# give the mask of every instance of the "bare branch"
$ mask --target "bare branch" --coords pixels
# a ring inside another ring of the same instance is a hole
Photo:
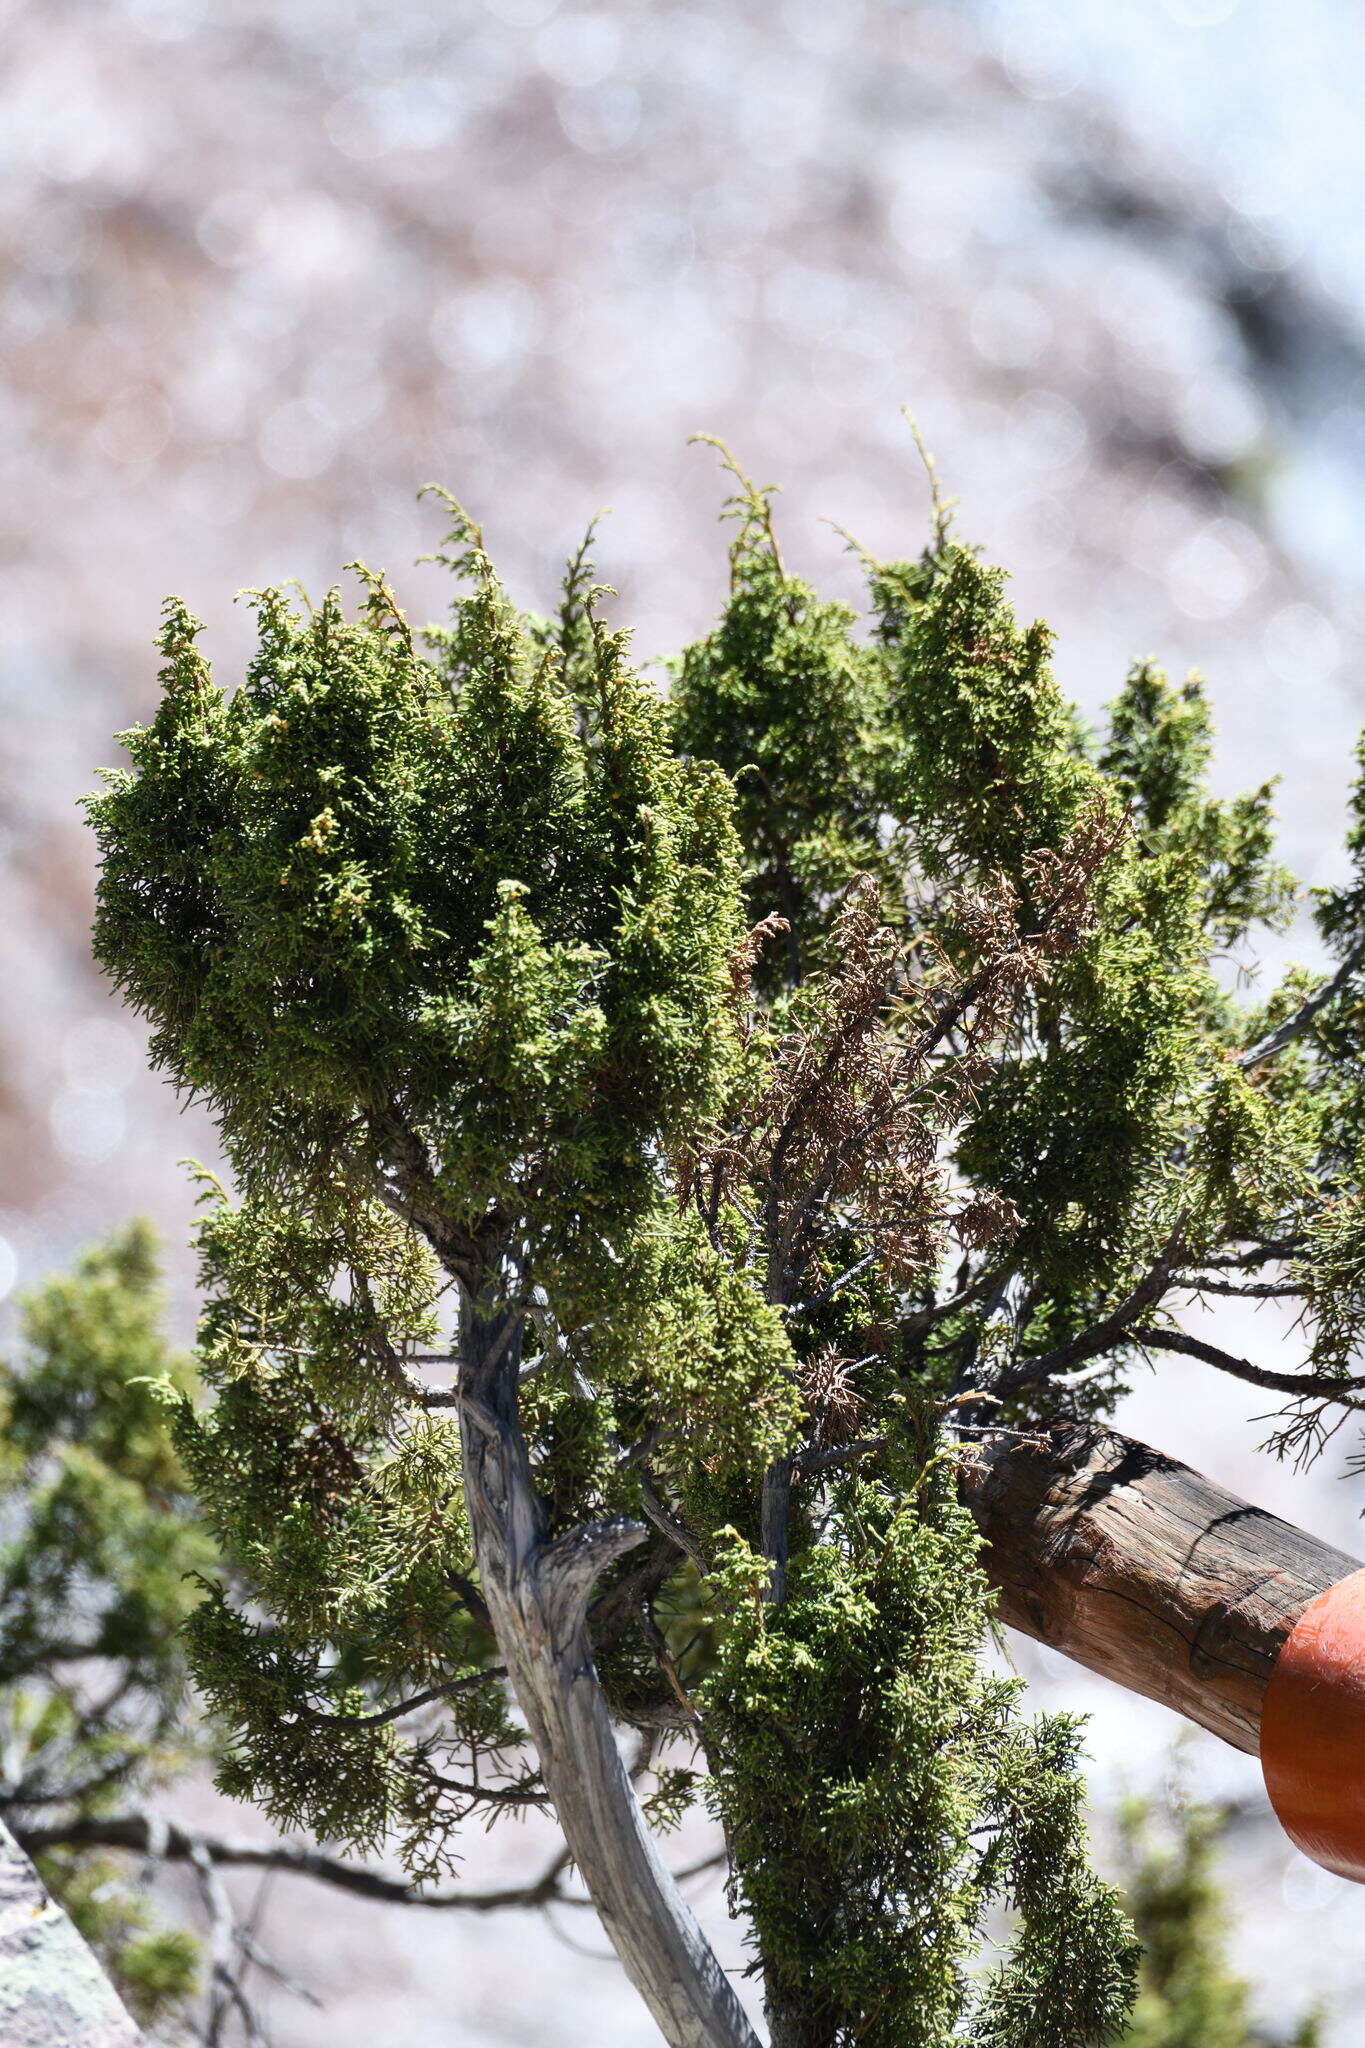
[[[795,1461],[795,1469],[803,1477],[813,1477],[842,1463],[858,1459],[884,1448],[889,1440],[884,1435],[840,1444],[824,1450],[810,1450],[799,1455]]]
[[[903,1328],[907,1335],[918,1335],[972,1306],[999,1286],[1007,1284],[1014,1274],[1014,1267],[1008,1266],[989,1268],[981,1273],[977,1279],[944,1301],[923,1309],[911,1311],[904,1319]]]
[[[1365,1400],[1354,1397],[1365,1391],[1365,1378],[1341,1379],[1319,1374],[1279,1372],[1257,1366],[1199,1338],[1178,1331],[1138,1325],[1127,1330],[1126,1341],[1140,1346],[1194,1357],[1254,1386],[1299,1398],[1316,1399],[1365,1413]]]
[[[590,1633],[596,1649],[610,1649],[640,1610],[679,1567],[679,1547],[672,1536],[657,1532],[649,1546],[636,1560],[629,1571],[621,1575],[593,1602],[588,1615]]]
[[[709,1568],[697,1540],[679,1517],[663,1498],[652,1475],[647,1466],[642,1465],[640,1471],[641,1498],[644,1511],[654,1526],[691,1560],[701,1574],[705,1576]]]
[[[628,1470],[654,1455],[667,1435],[669,1425],[662,1419],[653,1424],[645,1434],[633,1444],[620,1446],[616,1452],[615,1462],[618,1470]]]
[[[830,1300],[875,1263],[880,1255],[879,1250],[875,1248],[865,1254],[850,1267],[806,1300],[791,1306],[783,1312],[790,1316],[802,1315]]]
[[[190,1847],[188,1858],[195,1870],[209,1923],[211,1967],[209,2001],[203,2048],[219,2048],[232,2010],[240,2011],[251,2048],[260,2037],[258,2022],[237,1978],[235,1951],[235,1921],[230,1901],[207,1845],[198,1840]]]
[[[1069,1371],[1113,1349],[1133,1336],[1129,1327],[1135,1317],[1154,1306],[1165,1292],[1180,1252],[1183,1227],[1182,1216],[1149,1270],[1116,1308],[1100,1322],[1048,1352],[1017,1360],[1000,1374],[990,1390],[1005,1398],[1041,1381]]]
[[[7,1684],[39,1672],[45,1672],[49,1666],[93,1658],[108,1658],[109,1648],[97,1642],[91,1643],[72,1640],[44,1643],[32,1654],[23,1658],[0,1656],[0,1682]],[[0,1609],[4,1608],[3,1589],[0,1589]]]
[[[1252,1269],[1290,1257],[1303,1250],[1306,1240],[1301,1232],[1280,1239],[1268,1240],[1243,1251],[1207,1255],[1201,1262],[1206,1267],[1228,1271]]]
[[[549,1796],[535,1773],[528,1773],[520,1782],[508,1785],[491,1785],[478,1781],[460,1780],[418,1763],[424,1782],[452,1792],[469,1801],[472,1809],[481,1804],[510,1808],[549,1807]]]
[[[497,1666],[440,1684],[383,1709],[356,1715],[316,1710],[300,1704],[291,1708],[312,1726],[357,1729],[385,1726],[425,1706],[476,1688],[484,1683],[506,1678],[505,1667]]]
[[[257,1968],[290,1994],[317,2010],[325,2010],[324,2001],[306,1985],[286,1971],[262,1948],[250,1927],[238,1926],[237,1943],[243,1955]],[[261,1888],[263,1893],[273,1873],[267,1873]],[[258,1916],[259,1906],[253,1909],[253,1920]]]
[[[306,1877],[373,1900],[440,1910],[463,1910],[479,1913],[553,1903],[585,1907],[590,1901],[563,1890],[560,1881],[569,1861],[564,1851],[537,1880],[529,1885],[479,1891],[459,1889],[427,1890],[365,1866],[353,1865],[305,1845],[286,1842],[259,1842],[192,1831],[175,1822],[153,1821],[139,1815],[122,1815],[12,1831],[30,1856],[55,1848],[98,1848],[124,1851],[165,1862],[190,1862],[200,1869],[204,1860],[219,1868],[253,1868]]]
[[[564,1624],[578,1625],[586,1615],[589,1596],[596,1579],[610,1565],[644,1540],[648,1531],[643,1523],[622,1516],[573,1528],[545,1548],[539,1559],[546,1601]]]
[[[6,1793],[5,1804],[16,1807],[36,1807],[75,1803],[90,1798],[115,1783],[134,1769],[138,1760],[132,1752],[118,1757],[101,1771],[75,1784],[53,1786],[22,1780]]]
[[[477,1586],[465,1575],[453,1570],[448,1570],[445,1575],[446,1582],[459,1597],[466,1610],[475,1621],[491,1632],[492,1623],[488,1608]]]
[[[1306,1031],[1320,1013],[1345,991],[1355,973],[1365,962],[1365,939],[1350,951],[1332,976],[1288,1018],[1239,1056],[1238,1064],[1243,1071],[1251,1070],[1274,1056]]]
[[[1201,1274],[1177,1276],[1172,1285],[1195,1294],[1209,1294],[1246,1299],[1303,1299],[1308,1291],[1301,1283],[1242,1283]]]

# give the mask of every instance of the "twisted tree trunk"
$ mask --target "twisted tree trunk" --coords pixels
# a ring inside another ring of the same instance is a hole
[[[1359,1561],[1247,1503],[1177,1461],[1106,1428],[1066,1424],[1041,1435],[1035,1447],[1002,1438],[985,1448],[964,1474],[963,1491],[985,1540],[983,1560],[1005,1622],[1137,1693],[1159,1700],[1247,1753],[1259,1754],[1265,1690],[1282,1647],[1309,1604],[1359,1570]]]
[[[550,1542],[518,1416],[519,1339],[515,1318],[465,1297],[460,1386],[466,1497],[482,1591],[569,1850],[628,1975],[644,1999],[670,2048],[759,2048],[756,2037],[725,1974],[657,1852],[622,1762],[593,1662],[585,1615],[591,1588],[599,1572],[646,1536],[644,1526],[621,1519],[580,1527]]]

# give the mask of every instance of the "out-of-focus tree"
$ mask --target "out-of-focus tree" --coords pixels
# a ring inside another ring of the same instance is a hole
[[[1217,1872],[1218,1849],[1228,1821],[1218,1809],[1179,1801],[1162,1815],[1147,1800],[1127,1801],[1120,1813],[1125,1899],[1143,1950],[1137,2001],[1125,2048],[1320,2048],[1321,2017],[1309,2013],[1287,2035],[1269,2032],[1253,2020],[1252,1986],[1232,1970],[1227,1959],[1228,1906]]]
[[[52,1820],[94,1819],[148,1799],[207,1749],[192,1707],[181,1627],[201,1597],[195,1580],[217,1563],[217,1548],[195,1513],[154,1381],[190,1392],[193,1368],[163,1340],[153,1243],[145,1226],[133,1224],[27,1300],[18,1355],[0,1367],[0,1815],[21,1838]],[[108,1856],[63,1846],[41,1856],[41,1872],[93,1946],[137,2017],[151,2021],[185,2004],[199,1979],[198,1945],[187,1932],[158,1922],[142,1889]]]

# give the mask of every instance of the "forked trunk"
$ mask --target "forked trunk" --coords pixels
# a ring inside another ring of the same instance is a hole
[[[581,1526],[550,1542],[518,1417],[519,1340],[513,1317],[475,1302],[464,1313],[460,1385],[465,1491],[482,1591],[518,1701],[526,1718],[567,1846],[627,1973],[671,2048],[758,2048],[758,2042],[729,1981],[657,1852],[622,1761],[595,1669],[586,1621],[589,1594],[598,1573],[646,1535],[643,1525],[621,1520]]]

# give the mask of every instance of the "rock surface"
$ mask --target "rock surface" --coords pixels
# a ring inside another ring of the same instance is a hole
[[[34,1868],[7,1830],[0,1824],[0,2040],[6,2048],[135,2048],[142,2038],[85,1943],[63,1911],[46,1894]]]

